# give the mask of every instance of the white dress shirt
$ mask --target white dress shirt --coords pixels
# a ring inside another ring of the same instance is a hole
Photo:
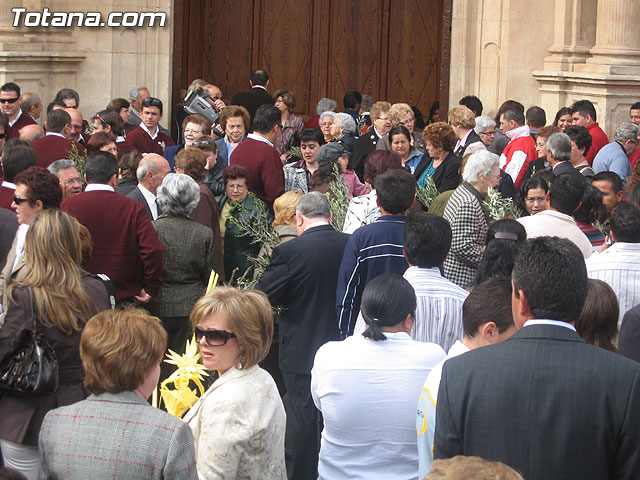
[[[247,135],[247,138],[250,138],[267,144],[272,147],[275,146],[269,140],[262,136],[254,133],[251,133]]]
[[[152,213],[153,220],[157,219],[159,215],[158,213],[158,209],[156,201],[156,196],[154,194],[139,183],[138,183],[137,187],[140,191],[144,197]]]

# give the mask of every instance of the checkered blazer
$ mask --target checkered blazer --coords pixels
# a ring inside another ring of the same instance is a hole
[[[483,252],[482,248],[485,242],[488,228],[487,219],[479,197],[479,192],[467,182],[463,182],[454,192],[448,202],[443,215],[445,219],[449,221],[452,229],[452,241],[450,251],[444,263],[444,277],[463,288],[467,288],[472,282],[476,271],[482,258]]]
[[[105,393],[91,396],[87,399],[72,405],[52,410],[46,416],[40,432],[39,445],[41,460],[40,480],[51,479],[82,480],[102,480],[125,479],[129,480],[162,479],[197,480],[194,445],[190,427],[179,419],[152,407],[144,399],[132,392],[122,392],[118,394]]]

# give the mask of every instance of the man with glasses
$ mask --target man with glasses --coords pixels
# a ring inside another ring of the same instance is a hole
[[[389,116],[389,112],[391,108],[391,103],[380,101],[371,106],[370,115],[373,122],[372,128],[364,134],[362,134],[354,144],[354,150],[352,162],[352,167],[362,182],[364,180],[364,158],[375,149],[378,142],[387,135],[391,128],[391,124]]]
[[[71,117],[67,111],[61,109],[57,109],[48,114],[45,125],[47,132],[45,136],[37,140],[32,141],[30,145],[36,152],[38,156],[38,167],[46,168],[55,161],[61,159],[68,158],[74,151],[83,156],[86,150],[85,147],[71,139]]]
[[[638,142],[639,126],[632,123],[626,122],[620,125],[616,130],[614,136],[614,141],[601,148],[593,160],[593,169],[596,174],[605,171],[611,171],[619,175],[624,185],[627,177],[631,172],[631,165],[628,157],[635,152]]]
[[[163,155],[165,147],[175,145],[172,139],[160,130],[159,123],[162,118],[163,112],[163,105],[160,99],[153,97],[146,97],[141,103],[141,114],[142,122],[139,127],[132,131],[127,137],[127,142],[131,148],[138,150],[141,153],[154,153],[159,155]]]
[[[19,85],[9,81],[0,87],[0,102],[3,112],[8,118],[8,128],[6,132],[6,139],[17,138],[19,135],[19,130],[24,126],[37,123],[30,116],[22,113],[20,106],[22,99]]]
[[[68,159],[61,159],[55,161],[46,168],[58,178],[63,195],[62,199],[64,200],[82,192],[82,182],[79,171],[77,169],[74,162]]]

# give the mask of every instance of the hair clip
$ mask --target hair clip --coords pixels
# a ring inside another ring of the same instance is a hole
[[[494,238],[499,239],[503,239],[507,240],[518,241],[518,237],[517,234],[512,233],[508,232],[497,232],[494,237]]]

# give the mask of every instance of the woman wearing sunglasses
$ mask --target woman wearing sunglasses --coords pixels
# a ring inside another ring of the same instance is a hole
[[[193,429],[198,475],[201,480],[214,479],[286,479],[284,452],[285,412],[275,383],[269,374],[257,365],[268,353],[273,333],[272,309],[266,295],[255,290],[245,291],[229,287],[217,287],[197,302],[190,316],[205,367],[218,373],[218,378],[186,415],[184,419]]]

